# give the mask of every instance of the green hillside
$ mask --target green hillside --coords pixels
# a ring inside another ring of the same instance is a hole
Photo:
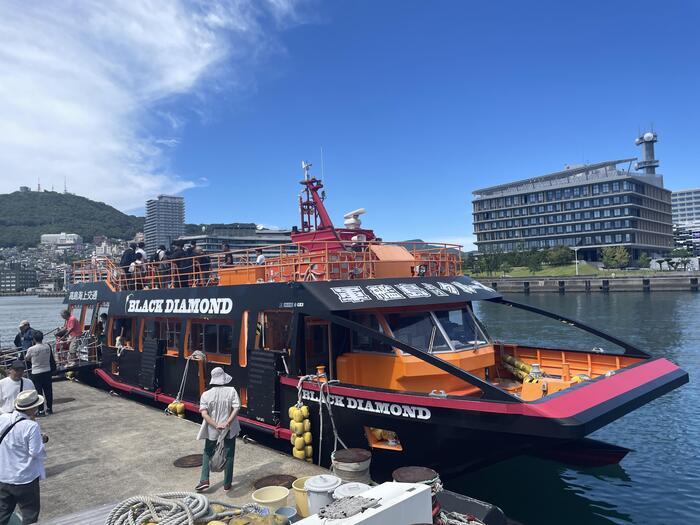
[[[125,214],[106,204],[75,195],[55,192],[17,192],[0,195],[0,246],[34,246],[38,244],[42,233],[76,233],[82,236],[85,241],[90,242],[95,235],[103,235],[114,238],[131,239],[137,231],[143,231],[144,218]]]

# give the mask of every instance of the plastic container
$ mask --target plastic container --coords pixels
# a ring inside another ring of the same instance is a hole
[[[352,482],[343,484],[336,488],[333,494],[333,498],[337,500],[346,497],[351,497],[362,493],[370,489],[371,487],[365,483],[355,482]]]
[[[313,476],[304,476],[296,479],[292,484],[292,488],[294,492],[294,497],[297,511],[299,516],[303,518],[307,517],[310,515],[308,507],[308,495],[306,490],[304,487],[305,482]]]
[[[305,481],[304,486],[308,494],[308,510],[310,515],[317,514],[322,507],[333,502],[332,495],[334,491],[341,483],[341,479],[336,476],[323,474],[311,477]]]
[[[287,521],[288,523],[292,522],[297,515],[297,510],[293,507],[286,506],[278,508],[275,512],[275,515],[283,516]]]
[[[278,486],[267,486],[254,491],[251,496],[254,502],[269,508],[271,512],[275,509],[286,506],[287,500],[289,493],[289,489]]]

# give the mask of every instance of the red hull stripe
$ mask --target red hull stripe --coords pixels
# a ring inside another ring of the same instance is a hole
[[[135,393],[147,396],[158,402],[169,404],[176,400],[174,397],[158,392],[153,392],[137,387],[123,383],[112,378],[108,373],[99,368],[94,370],[97,375],[111,387],[118,389],[128,393]],[[291,436],[291,430],[282,427],[278,427],[240,416],[239,417],[240,422],[266,429],[270,431],[274,432],[275,437],[288,440]],[[186,410],[199,413],[199,405],[183,400]]]
[[[666,359],[660,358],[616,373],[612,377],[601,378],[581,385],[545,400],[536,402],[510,403],[476,400],[439,398],[421,395],[393,393],[331,385],[329,392],[339,395],[394,403],[461,410],[551,418],[565,418],[572,417],[611,399],[679,369],[679,367]],[[298,380],[290,377],[280,377],[283,385],[297,387]],[[318,386],[311,382],[304,382],[304,388],[308,390],[318,390]]]

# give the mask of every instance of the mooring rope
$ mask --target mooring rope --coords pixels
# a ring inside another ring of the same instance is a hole
[[[206,355],[202,352],[197,350],[187,357],[179,389],[177,394],[173,402],[174,403],[182,401],[182,396],[183,398],[187,378],[189,365],[192,360],[197,361],[203,360],[206,361]],[[171,413],[167,407],[165,410],[166,413]]]
[[[110,513],[105,521],[105,525],[139,525],[149,522],[154,522],[160,525],[194,525],[201,520],[218,520],[230,518],[239,515],[243,512],[261,513],[263,509],[256,504],[239,506],[221,502],[210,502],[205,495],[187,492],[168,492],[146,496],[135,496],[127,499],[117,505]],[[215,504],[221,506],[224,510],[216,512],[211,508]]]

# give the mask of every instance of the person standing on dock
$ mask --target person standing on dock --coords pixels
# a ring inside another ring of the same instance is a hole
[[[31,364],[31,377],[38,393],[43,396],[46,402],[46,414],[49,415],[53,413],[52,407],[53,403],[52,377],[51,364],[51,349],[49,345],[43,343],[43,333],[38,330],[34,332],[34,345],[28,349],[26,358]],[[42,415],[44,406],[39,409],[39,415]]]
[[[29,347],[33,345],[33,341],[34,329],[32,329],[28,320],[22,320],[19,325],[19,331],[14,340],[15,347],[22,349],[21,358],[23,359],[25,354]]]
[[[235,387],[227,386],[233,378],[220,367],[216,367],[211,372],[210,388],[202,394],[199,405],[203,421],[197,437],[198,440],[205,440],[200,481],[195,490],[199,492],[209,489],[210,460],[214,454],[220,434],[225,431],[224,445],[226,453],[226,460],[224,468],[224,491],[229,491],[232,485],[233,467],[235,448],[235,440],[240,430],[240,424],[237,417],[240,407],[240,400]]]
[[[0,380],[0,413],[11,413],[14,409],[15,400],[22,391],[35,389],[34,383],[29,379],[23,377],[26,367],[24,360],[17,360],[12,363],[8,372],[8,376]]]
[[[69,360],[74,361],[77,359],[78,346],[79,338],[82,333],[79,321],[71,314],[69,310],[62,310],[61,315],[65,322],[63,328],[56,333],[57,337],[61,338],[66,337],[65,341],[68,345]]]
[[[48,440],[47,436],[41,434],[40,426],[35,420],[38,408],[43,405],[45,399],[34,390],[27,390],[20,393],[15,402],[13,412],[0,415],[0,525],[6,525],[11,518],[16,506],[18,506],[22,515],[22,525],[37,524],[40,511],[40,479],[45,479],[44,459],[46,455],[44,445]]]

